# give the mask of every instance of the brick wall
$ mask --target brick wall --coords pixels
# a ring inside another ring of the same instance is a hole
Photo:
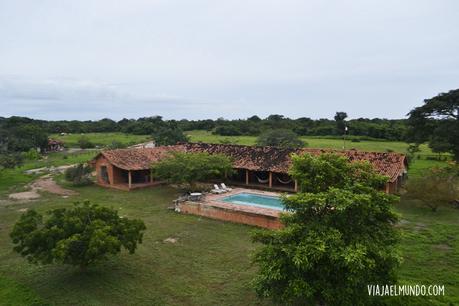
[[[282,225],[277,217],[269,216],[241,211],[226,209],[220,207],[216,207],[196,202],[185,202],[179,204],[179,209],[181,213],[184,213],[202,216],[210,218],[215,219],[257,226],[260,227],[272,229],[278,229],[282,227]]]

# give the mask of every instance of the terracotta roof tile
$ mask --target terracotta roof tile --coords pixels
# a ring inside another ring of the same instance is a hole
[[[224,154],[233,159],[233,166],[236,168],[260,171],[268,171],[280,173],[286,173],[291,165],[291,161],[290,157],[292,153],[302,154],[307,153],[311,154],[336,153],[346,156],[351,161],[359,161],[366,160],[370,162],[378,172],[389,177],[389,181],[394,182],[406,169],[406,160],[404,155],[398,153],[368,152],[353,150],[342,151],[329,149],[313,149],[309,148],[293,149],[289,149],[273,147],[265,147],[233,145],[198,143],[188,143],[179,145],[137,149],[122,149],[105,151],[99,154],[104,156],[114,165],[120,168],[128,170],[138,170],[150,168],[152,163],[159,160],[172,151],[193,152],[207,152],[211,154]]]

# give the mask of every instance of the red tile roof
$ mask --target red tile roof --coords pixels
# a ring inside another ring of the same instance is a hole
[[[182,151],[184,150],[183,146],[178,145],[176,146],[164,146],[152,148],[123,149],[107,150],[100,153],[94,158],[96,159],[100,157],[100,156],[104,156],[110,163],[119,168],[127,170],[142,170],[151,168],[151,164],[165,157],[169,153],[173,151]]]
[[[114,165],[120,168],[128,170],[138,170],[150,168],[151,164],[159,160],[172,151],[193,152],[207,152],[211,154],[222,154],[226,155],[232,159],[234,168],[246,169],[256,171],[268,171],[280,173],[286,173],[291,165],[291,161],[290,157],[292,153],[301,154],[307,153],[311,154],[336,153],[348,157],[350,161],[360,161],[365,160],[370,162],[378,172],[389,177],[389,181],[392,182],[406,170],[406,162],[405,155],[397,153],[372,152],[368,152],[353,150],[342,151],[329,149],[313,149],[309,148],[291,149],[272,147],[265,147],[199,143],[191,143],[172,146],[165,146],[153,148],[133,149],[124,149],[104,151],[99,155],[102,155]]]

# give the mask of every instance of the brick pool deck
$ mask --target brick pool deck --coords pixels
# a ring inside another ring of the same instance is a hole
[[[245,205],[241,205],[224,202],[222,199],[229,196],[241,193],[251,193],[260,195],[275,196],[279,196],[279,193],[258,190],[241,188],[234,188],[233,191],[220,194],[207,194],[203,196],[202,200],[198,201],[187,201],[176,204],[176,211],[205,217],[238,223],[273,229],[277,229],[283,227],[279,220],[280,210]]]

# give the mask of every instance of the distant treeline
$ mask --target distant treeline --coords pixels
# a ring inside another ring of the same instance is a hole
[[[95,121],[84,121],[70,120],[52,121],[38,120],[21,117],[0,118],[0,128],[16,128],[20,126],[32,126],[42,129],[48,133],[79,133],[102,132],[119,132],[142,135],[153,135],[157,130],[168,128],[179,129],[183,131],[192,130],[207,130],[219,135],[228,136],[250,135],[256,136],[267,130],[278,129],[289,129],[302,136],[340,136],[344,133],[343,124],[348,128],[346,134],[354,136],[403,141],[407,130],[406,120],[372,119],[362,118],[345,121],[341,120],[320,119],[316,120],[304,117],[296,119],[287,118],[281,115],[271,115],[263,119],[257,116],[253,116],[246,119],[230,120],[221,119],[213,120],[209,119],[203,120],[164,120],[161,116],[145,117],[137,119],[124,119],[117,121],[106,119]]]

